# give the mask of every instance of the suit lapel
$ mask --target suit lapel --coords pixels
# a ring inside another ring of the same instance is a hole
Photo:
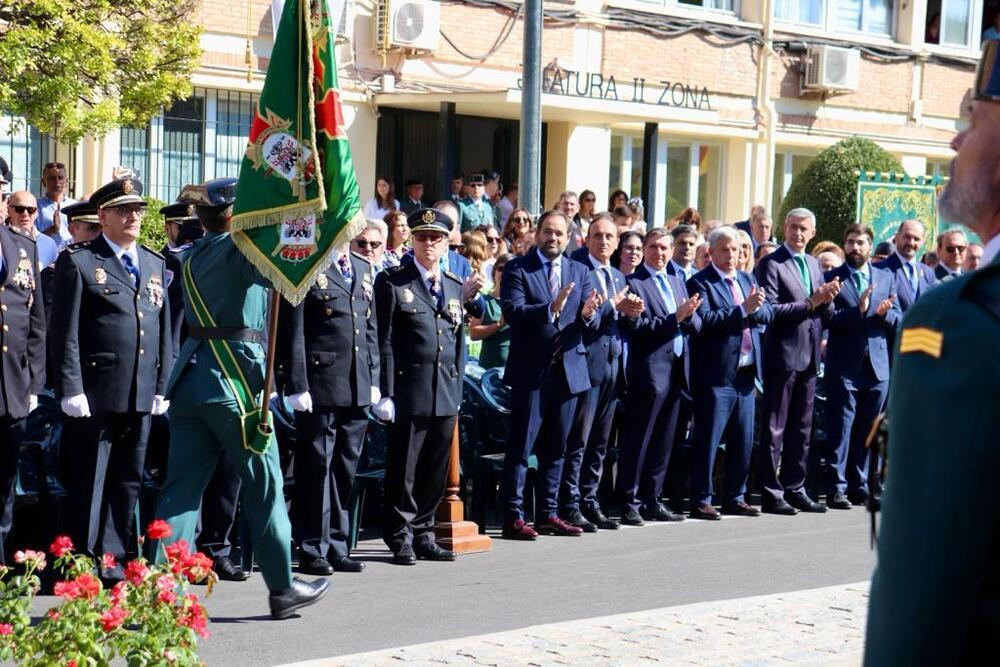
[[[544,300],[548,303],[552,301],[552,296],[549,289],[547,278],[547,272],[546,267],[539,256],[536,248],[529,256],[529,260],[531,264],[528,268],[528,274],[530,278],[534,280],[538,289]]]
[[[791,253],[782,245],[774,254],[781,253],[783,254],[775,260],[778,262],[779,270],[783,271],[787,280],[792,284],[796,285],[803,298],[808,297],[807,290],[797,263]],[[807,262],[807,272],[809,269]]]
[[[351,256],[350,260],[353,274],[353,281],[351,293],[354,297],[363,297],[363,292],[364,282],[369,270],[369,265],[355,257]]]
[[[4,262],[4,267],[6,271],[6,276],[3,284],[8,285],[17,269],[19,260],[17,249],[15,246],[15,240],[12,233],[0,234],[0,243],[2,243],[2,251]]]
[[[335,261],[326,269],[325,273],[330,281],[341,290],[349,294],[350,292],[347,286],[344,278],[336,261]],[[357,278],[357,274],[355,273],[355,278]]]
[[[711,279],[711,283],[716,290],[722,297],[725,303],[731,306],[736,306],[731,290],[724,280],[713,267],[710,273]]]
[[[845,263],[840,270],[838,276],[844,286],[842,292],[852,305],[856,305],[860,304],[860,295],[858,291],[850,269]]]

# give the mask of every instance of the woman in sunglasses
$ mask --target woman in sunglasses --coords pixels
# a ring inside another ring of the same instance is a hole
[[[531,214],[524,207],[520,207],[513,210],[504,227],[501,235],[507,243],[509,247],[514,248],[516,244],[531,228],[533,221]]]
[[[596,196],[594,192],[588,189],[583,191],[579,197],[579,210],[575,217],[583,230],[587,230],[590,222],[597,212],[596,207]]]

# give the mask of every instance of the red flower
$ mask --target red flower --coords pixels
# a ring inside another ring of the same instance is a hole
[[[182,566],[184,574],[190,583],[196,583],[202,580],[210,574],[213,566],[213,560],[201,552],[197,552],[182,559]]]
[[[54,594],[68,600],[72,600],[81,596],[81,592],[78,584],[74,581],[59,581],[54,586]]]
[[[85,573],[78,576],[74,581],[79,590],[80,596],[86,599],[92,599],[98,595],[102,589],[101,583],[97,578],[90,574]]]
[[[15,562],[19,564],[34,564],[37,570],[40,571],[44,570],[46,563],[45,554],[42,552],[31,550],[26,550],[24,551],[17,551],[14,556]]]
[[[70,660],[66,663],[66,667],[77,667],[77,662],[74,660]]]
[[[121,605],[125,598],[126,592],[126,581],[120,581],[112,588],[111,595],[112,605],[117,606]]]
[[[112,606],[100,616],[103,628],[105,632],[109,632],[122,625],[129,613],[119,606]]]
[[[113,570],[117,565],[117,560],[114,554],[106,553],[101,556],[101,567],[107,570]]]
[[[60,617],[60,613],[55,609],[50,609],[47,613],[48,618],[53,621],[57,621]]]
[[[168,560],[172,563],[182,560],[185,557],[190,553],[189,543],[185,540],[181,539],[165,547],[165,550]]]
[[[125,576],[128,582],[134,586],[139,587],[149,572],[149,569],[143,561],[139,560],[133,560],[128,563],[126,567]]]
[[[71,552],[74,548],[71,538],[64,535],[62,535],[55,538],[55,539],[48,549],[54,557],[59,558]]]
[[[150,539],[157,540],[164,539],[170,537],[173,533],[172,529],[168,523],[161,519],[156,519],[147,526],[146,534]]]
[[[165,604],[173,604],[177,599],[176,589],[177,585],[177,581],[170,575],[160,575],[156,581],[156,586],[159,592],[158,599]]]
[[[12,624],[4,623],[0,623],[0,636],[5,636],[13,634],[13,628]]]
[[[186,608],[177,621],[178,625],[190,628],[203,638],[208,638],[209,634],[207,627],[208,618],[205,609],[198,602],[192,602],[190,607]]]

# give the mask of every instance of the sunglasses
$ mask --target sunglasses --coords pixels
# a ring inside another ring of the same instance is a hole
[[[487,237],[487,241],[491,244],[495,244],[499,243],[499,237]]]
[[[16,213],[21,214],[27,213],[32,216],[37,211],[37,207],[18,205],[12,205],[11,207]]]
[[[358,248],[367,248],[376,249],[382,246],[382,241],[369,241],[365,239],[356,239],[353,241]]]
[[[944,248],[949,253],[959,253],[963,252],[967,249],[967,245],[951,245]]]
[[[595,198],[587,197],[588,198],[584,198],[582,201],[586,203],[592,203],[596,202],[596,199]]]
[[[513,221],[517,223],[529,223],[531,222],[530,218],[521,216],[517,216],[512,218]]]

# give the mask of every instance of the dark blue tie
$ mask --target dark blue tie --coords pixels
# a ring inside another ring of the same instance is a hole
[[[609,332],[610,334],[610,351],[614,359],[621,356],[623,349],[623,343],[617,321],[617,310],[614,314]],[[614,282],[613,275],[608,267],[602,267],[601,270],[605,278],[606,292],[606,298],[611,299],[617,292],[617,287]]]
[[[139,271],[132,260],[131,256],[127,253],[122,253],[121,261],[132,278],[133,286],[137,286],[139,282]]]

